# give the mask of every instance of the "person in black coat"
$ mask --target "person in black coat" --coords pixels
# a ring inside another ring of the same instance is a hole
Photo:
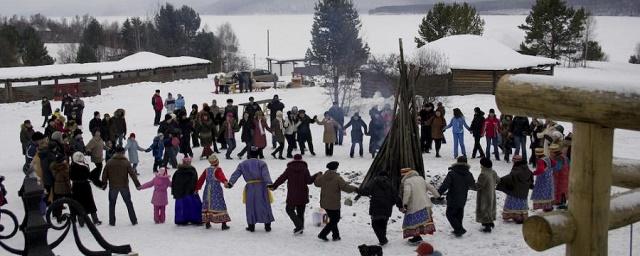
[[[255,102],[254,101],[254,97],[249,97],[249,103],[245,106],[244,111],[245,113],[249,113],[249,116],[251,120],[253,120],[255,116],[255,113],[262,110],[259,104]]]
[[[100,135],[103,140],[105,143],[106,144],[111,141],[111,136],[109,127],[111,126],[111,118],[109,114],[107,113],[105,113],[102,119],[100,129]]]
[[[449,168],[450,170],[438,191],[442,195],[446,193],[447,205],[446,216],[450,224],[454,230],[453,233],[458,238],[467,232],[463,227],[462,222],[464,214],[464,209],[467,199],[468,190],[475,189],[475,181],[472,175],[469,171],[470,167],[467,163],[467,159],[464,155],[457,158],[457,162]]]
[[[72,117],[71,119],[71,114],[73,102],[73,99],[71,95],[67,93],[63,98],[61,102],[61,106],[60,109],[65,116],[67,120],[73,119]]]
[[[422,109],[419,113],[421,130],[421,135],[420,139],[421,143],[421,148],[424,153],[430,153],[432,143],[433,139],[432,140],[431,126],[428,121],[435,115],[434,106],[431,102],[425,103]]]
[[[41,115],[45,118],[44,119],[42,126],[43,128],[48,124],[49,118],[52,114],[52,108],[50,102],[47,97],[42,97],[41,105],[42,105]]]
[[[372,156],[373,159],[381,146],[384,140],[384,123],[379,113],[375,114],[369,124],[369,133],[366,135],[370,136],[369,148],[369,152]]]
[[[90,170],[88,165],[85,161],[84,155],[80,152],[75,152],[72,157],[73,162],[70,166],[69,177],[72,184],[71,190],[72,198],[82,205],[86,213],[91,216],[93,224],[100,225],[101,223],[97,215],[97,210],[92,192],[90,178]],[[81,217],[77,220],[82,227],[84,224],[84,218]]]
[[[475,107],[474,112],[474,117],[471,124],[470,129],[472,134],[474,138],[474,145],[472,153],[472,159],[476,157],[476,153],[479,152],[480,158],[484,158],[484,152],[480,143],[480,140],[483,136],[483,128],[485,120],[484,113],[479,107]]]
[[[266,105],[267,109],[269,109],[270,113],[270,126],[274,128],[274,122],[276,118],[276,113],[281,110],[284,114],[284,110],[285,106],[279,99],[279,95],[274,95],[273,100],[269,103]],[[275,148],[277,147],[277,143],[276,136],[272,136],[272,147]]]
[[[196,169],[191,164],[191,158],[184,158],[172,178],[171,192],[175,200],[175,222],[177,225],[198,224],[202,223],[201,212],[202,203],[195,189],[198,178]]]
[[[94,118],[90,121],[89,126],[89,130],[92,136],[94,135],[96,131],[98,131],[102,132],[102,121],[100,118],[100,113],[97,111],[95,111],[94,114]]]
[[[304,155],[305,151],[305,143],[306,143],[311,154],[315,156],[314,148],[313,147],[312,136],[310,128],[310,124],[316,122],[317,117],[311,118],[307,115],[305,110],[299,110],[298,116],[300,123],[298,127],[298,141],[300,149],[301,155]]]
[[[527,152],[526,139],[530,132],[530,126],[529,121],[527,117],[519,116],[515,116],[513,119],[510,132],[512,133],[515,147],[514,155],[522,155],[523,159],[527,160]],[[522,150],[522,153],[519,152]]]
[[[544,124],[535,118],[533,118],[530,124],[530,130],[529,128],[531,139],[530,148],[531,150],[531,154],[529,160],[529,164],[530,164],[535,167],[536,163],[535,149],[543,146],[541,138],[538,138],[537,134],[543,133],[545,129]]]
[[[183,110],[179,110],[179,127],[181,131],[180,140],[180,152],[186,157],[193,157],[193,152],[191,146],[191,135],[193,128],[192,122]]]
[[[245,112],[243,115],[243,119],[239,121],[239,128],[240,126],[242,130],[241,133],[241,141],[245,143],[245,147],[236,155],[241,159],[243,155],[244,156],[245,153],[250,153],[253,142],[253,139],[252,134],[254,122],[250,119],[249,115],[250,114]]]
[[[388,243],[388,239],[386,237],[388,221],[392,214],[393,206],[401,207],[401,202],[399,198],[397,190],[394,188],[387,172],[379,172],[377,176],[372,181],[369,186],[365,187],[364,189],[358,190],[358,194],[356,200],[361,196],[366,196],[370,197],[369,213],[372,220],[372,227],[379,241],[380,246]]]
[[[359,143],[359,153],[360,157],[363,157],[363,135],[367,133],[367,126],[365,122],[360,117],[358,111],[352,117],[350,121],[344,126],[345,132],[347,128],[352,127],[351,132],[351,141],[352,143],[350,151],[350,157],[353,158],[354,154],[355,145]]]
[[[344,126],[344,119],[345,115],[344,111],[342,107],[340,107],[338,102],[334,102],[332,107],[328,111],[330,116],[342,127]],[[342,145],[344,132],[342,129],[337,129],[336,132],[337,143],[335,144]]]

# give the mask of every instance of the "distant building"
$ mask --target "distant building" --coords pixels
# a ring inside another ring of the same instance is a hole
[[[421,77],[416,84],[416,94],[424,96],[437,96],[483,94],[493,94],[499,79],[506,74],[533,74],[554,75],[554,66],[558,64],[556,60],[543,57],[524,55],[492,39],[475,35],[453,35],[426,44],[418,51],[431,60],[435,60],[439,65],[437,72],[428,76]],[[385,98],[394,94],[396,84],[395,79],[366,68],[361,71],[361,81],[362,85],[361,92],[362,97],[372,97],[376,92],[380,92]]]

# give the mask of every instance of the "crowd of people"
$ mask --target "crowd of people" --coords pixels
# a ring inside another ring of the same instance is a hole
[[[174,223],[178,225],[203,224],[208,229],[214,224],[221,224],[221,230],[227,230],[231,220],[224,197],[224,188],[231,189],[241,176],[246,183],[243,193],[246,210],[247,231],[254,232],[260,222],[269,233],[274,218],[271,206],[273,199],[272,191],[287,182],[286,211],[294,226],[293,235],[303,235],[306,206],[309,202],[309,184],[320,188],[320,205],[329,220],[317,237],[323,241],[341,240],[338,224],[340,220],[341,192],[353,193],[370,198],[371,226],[381,246],[388,243],[387,226],[395,206],[403,213],[403,237],[416,246],[423,242],[422,235],[435,233],[432,203],[446,204],[446,216],[457,238],[467,233],[462,224],[469,189],[477,191],[476,222],[481,223],[483,232],[490,232],[495,228],[496,212],[496,190],[507,194],[502,214],[504,220],[522,223],[528,216],[530,198],[534,210],[566,209],[571,135],[563,136],[564,128],[551,120],[541,121],[524,117],[503,115],[498,119],[493,108],[486,119],[481,108],[475,108],[473,119],[469,127],[461,110],[455,107],[452,119],[446,122],[444,105],[425,103],[418,115],[416,124],[420,125],[422,153],[430,153],[434,144],[437,158],[445,138],[445,130],[452,128],[455,160],[442,184],[437,189],[414,169],[388,170],[373,178],[369,185],[361,188],[350,185],[338,173],[339,162],[328,162],[325,173],[310,174],[308,165],[303,159],[307,151],[315,157],[310,125],[315,124],[323,127],[323,141],[327,158],[333,156],[335,145],[342,145],[344,134],[350,128],[351,141],[350,158],[354,157],[359,145],[358,156],[363,157],[363,136],[370,136],[369,152],[374,158],[391,127],[395,115],[389,104],[379,111],[376,106],[369,111],[370,122],[368,126],[357,111],[345,124],[345,111],[336,103],[320,118],[294,106],[287,110],[277,95],[263,108],[251,96],[241,112],[232,99],[228,99],[225,106],[218,106],[216,100],[201,105],[193,104],[188,113],[182,94],[174,98],[170,92],[164,100],[157,89],[151,100],[157,134],[149,147],[141,147],[134,132],[128,134],[124,109],[116,109],[112,115],[95,112],[89,124],[90,140],[85,145],[81,128],[84,105],[81,99],[65,95],[61,108],[51,113],[51,104],[46,97],[41,100],[45,126],[44,133],[35,130],[28,119],[21,126],[20,139],[25,160],[23,171],[28,176],[37,177],[43,185],[47,194],[42,203],[44,208],[56,199],[67,197],[77,200],[89,215],[79,219],[81,226],[87,220],[100,226],[91,184],[100,189],[109,188],[109,225],[116,225],[115,206],[119,194],[124,201],[132,224],[138,223],[129,188],[131,179],[137,190],[154,188],[152,202],[155,224],[165,223],[170,188],[175,205]],[[138,180],[138,152],[152,152],[154,178],[144,184]],[[281,160],[290,159],[286,170],[273,182],[268,167],[263,158],[269,143],[272,147],[271,157]],[[471,158],[480,157],[480,174],[476,182],[470,171],[464,141],[465,129],[475,138]],[[247,157],[227,179],[220,165],[221,149],[226,159]],[[500,178],[492,168],[491,147],[496,161],[504,160],[514,162],[510,174]],[[196,146],[203,148],[199,159],[208,161],[210,165],[199,175],[192,163]],[[388,172],[398,171],[403,176],[399,188],[392,183]],[[53,215],[60,222],[63,208],[53,209]],[[236,132],[243,144],[236,155]],[[531,158],[527,158],[527,138],[530,138]],[[95,168],[90,168],[85,156],[89,157]],[[481,144],[482,136],[487,140],[484,150]],[[178,163],[178,154],[184,155]],[[164,120],[159,120],[165,110]],[[172,176],[169,169],[176,169]]]

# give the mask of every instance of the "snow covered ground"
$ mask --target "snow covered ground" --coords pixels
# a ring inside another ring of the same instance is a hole
[[[242,181],[224,193],[232,220],[229,231],[221,231],[219,225],[210,230],[195,226],[178,227],[172,223],[174,212],[172,199],[167,209],[167,224],[155,225],[152,220],[151,189],[140,192],[133,190],[132,195],[139,222],[137,226],[130,225],[123,202],[119,201],[117,207],[117,227],[106,226],[108,215],[107,192],[93,189],[98,208],[98,214],[104,223],[99,229],[109,242],[116,244],[131,244],[133,250],[143,255],[357,255],[357,246],[361,244],[376,244],[377,240],[372,231],[368,214],[368,200],[364,198],[350,206],[343,206],[340,226],[343,240],[338,242],[323,242],[315,238],[320,229],[311,225],[311,212],[319,206],[319,189],[310,188],[312,197],[307,209],[305,234],[295,238],[291,233],[293,227],[284,210],[286,192],[283,187],[275,192],[276,200],[272,207],[276,219],[271,233],[265,233],[260,225],[255,233],[249,233],[244,230],[246,224],[244,206],[241,202]],[[249,96],[254,96],[256,100],[269,99],[277,93],[288,109],[295,105],[313,115],[320,115],[330,107],[330,101],[322,88],[281,89],[249,94],[221,95],[212,94],[212,79],[186,80],[167,83],[140,83],[104,89],[102,95],[85,99],[84,123],[88,124],[92,111],[112,112],[117,108],[125,108],[129,132],[135,132],[142,147],[150,144],[157,128],[152,126],[153,112],[147,101],[155,89],[160,89],[163,96],[170,92],[184,95],[188,106],[216,100],[222,102],[231,97],[237,103],[246,102]],[[564,255],[564,246],[540,253],[531,250],[524,242],[521,232],[521,226],[497,221],[493,234],[484,234],[479,231],[480,225],[475,222],[475,192],[470,192],[465,214],[464,224],[469,233],[460,239],[452,238],[449,233],[451,229],[444,215],[445,206],[434,206],[434,213],[437,232],[424,238],[446,255]],[[0,104],[0,130],[8,132],[0,134],[1,147],[0,162],[4,163],[0,174],[7,177],[6,185],[9,192],[7,207],[21,218],[23,214],[22,206],[16,193],[22,181],[21,167],[23,163],[18,136],[20,123],[27,118],[37,125],[41,123],[39,102]],[[317,156],[306,156],[311,172],[324,171],[326,163],[332,160],[340,161],[340,173],[353,172],[364,174],[372,162],[370,157],[350,159],[348,155],[349,136],[345,137],[345,146],[336,146],[334,158],[323,157],[321,126],[313,125],[313,133]],[[491,95],[449,96],[445,101],[450,114],[453,107],[460,107],[470,123],[474,106],[478,106],[487,112],[489,108],[495,108],[495,99]],[[414,248],[409,246],[402,240],[401,225],[401,213],[394,209],[388,236],[391,242],[384,248],[386,255],[415,255]],[[614,156],[640,159],[637,153],[640,148],[640,133],[622,130],[616,130]],[[436,159],[432,153],[423,155],[428,175],[444,175],[453,160],[451,143],[442,146],[442,158]],[[609,255],[628,255],[629,245],[629,226],[609,233]],[[153,161],[150,154],[141,153],[140,158],[141,183],[150,180]],[[273,159],[268,154],[266,159],[273,180],[283,172],[287,162]],[[55,252],[61,255],[80,255],[72,239],[68,238]],[[384,99],[364,99],[357,102],[361,104],[360,113],[366,113],[372,104],[383,104]],[[239,161],[222,160],[221,165],[228,177],[235,169]],[[507,174],[511,167],[503,162],[497,162],[493,165],[500,176]],[[98,249],[97,243],[89,241],[90,235],[85,228],[81,232],[90,248]],[[478,160],[471,160],[472,172],[476,178],[480,170]],[[195,160],[194,164],[200,173],[207,166],[207,162]],[[472,148],[473,138],[468,133],[465,137],[467,151]],[[22,237],[18,236],[9,243],[16,247],[22,246]],[[503,193],[498,193],[498,208],[502,207],[505,197]],[[50,231],[50,242],[60,233]],[[639,255],[640,248],[636,238],[635,255]],[[446,132],[447,139],[452,142],[451,133]],[[194,153],[199,155],[202,148],[196,148]],[[61,102],[53,102],[54,107],[58,107]],[[89,135],[85,132],[85,141],[89,141]],[[344,194],[342,199],[354,196]],[[364,119],[368,122],[368,115],[364,114]],[[640,232],[636,225],[635,234]],[[365,141],[365,153],[368,145]]]

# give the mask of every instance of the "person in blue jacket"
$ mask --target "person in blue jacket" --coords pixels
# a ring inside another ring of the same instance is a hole
[[[145,151],[147,152],[151,152],[154,158],[153,173],[157,173],[158,169],[162,164],[164,148],[164,142],[163,137],[164,137],[163,133],[159,133],[154,139],[152,145]]]
[[[175,101],[175,110],[185,110],[185,101],[184,97],[180,94],[177,94],[177,99]]]
[[[344,126],[345,132],[347,128],[351,127],[351,143],[352,141],[350,152],[350,157],[353,158],[354,156],[354,150],[357,143],[359,146],[359,156],[363,158],[363,135],[367,133],[367,126],[365,122],[361,118],[357,111],[352,117],[350,121]]]
[[[461,152],[463,156],[466,156],[466,151],[464,143],[464,127],[470,132],[470,128],[466,122],[464,116],[459,108],[455,108],[453,111],[454,116],[449,123],[449,125],[443,130],[445,131],[449,128],[453,127],[452,131],[454,142],[454,158],[458,158],[458,145],[460,146]]]

